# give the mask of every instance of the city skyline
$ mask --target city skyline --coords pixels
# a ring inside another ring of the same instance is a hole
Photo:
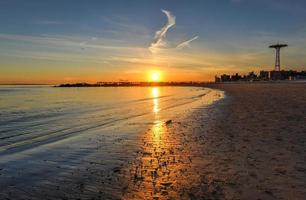
[[[306,3],[298,0],[292,2],[271,0],[267,1],[234,0],[210,1],[195,1],[191,2],[183,1],[149,1],[145,3],[141,1],[91,1],[87,3],[80,1],[61,1],[43,2],[33,0],[25,2],[14,0],[0,2],[0,24],[2,28],[0,32],[0,84],[7,83],[34,83],[55,84],[62,83],[112,81],[126,80],[133,81],[149,81],[153,74],[158,74],[160,81],[213,81],[215,75],[230,74],[235,72],[244,73],[251,71],[272,70],[275,62],[274,51],[267,46],[276,43],[288,43],[291,47],[282,51],[282,69],[292,69],[300,71],[305,69],[306,59],[304,49],[306,42]]]

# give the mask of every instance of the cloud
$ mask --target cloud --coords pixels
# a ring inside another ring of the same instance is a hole
[[[150,44],[149,50],[153,53],[159,52],[157,51],[161,49],[161,48],[166,47],[167,44],[166,39],[166,34],[169,29],[176,24],[176,20],[175,22],[176,17],[169,11],[165,10],[162,9],[161,11],[166,14],[168,20],[166,24],[158,31],[155,33],[154,42]]]
[[[149,49],[151,52],[152,53],[157,53],[164,49],[182,49],[186,47],[190,47],[190,42],[197,39],[199,37],[197,36],[196,36],[186,41],[182,42],[175,47],[173,47],[169,48],[169,45],[167,43],[166,36],[169,29],[176,24],[176,17],[169,11],[161,9],[161,10],[167,17],[167,22],[160,30],[156,31],[155,35],[154,40],[151,44],[149,48]]]
[[[194,41],[194,40],[198,39],[198,36],[196,36],[188,40],[183,42],[176,46],[178,47],[175,48],[179,49],[182,49],[186,47],[190,47],[190,42]]]
[[[77,37],[62,35],[43,35],[35,36],[27,35],[5,34],[0,33],[0,40],[4,40],[19,41],[43,45],[51,45],[61,47],[79,48],[80,47],[84,48],[101,49],[119,50],[134,51],[143,49],[140,47],[134,47],[126,45],[121,45],[122,41],[118,40],[114,40],[107,38],[101,39],[103,38],[98,38],[94,37],[90,38],[86,37]],[[111,43],[107,45],[106,43]]]

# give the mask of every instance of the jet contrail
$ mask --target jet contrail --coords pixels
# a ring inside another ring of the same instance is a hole
[[[194,41],[194,40],[198,39],[198,36],[196,36],[188,40],[183,42],[176,46],[178,47],[175,48],[179,49],[182,49],[186,47],[190,47],[190,42]]]
[[[164,10],[162,9],[161,11],[166,14],[168,20],[166,24],[158,31],[156,31],[154,39],[155,39],[154,42],[150,44],[149,50],[153,53],[157,52],[159,48],[164,47],[166,46],[166,42],[165,40],[167,31],[173,26],[174,26],[176,22],[175,21],[176,18],[175,17],[170,11]]]

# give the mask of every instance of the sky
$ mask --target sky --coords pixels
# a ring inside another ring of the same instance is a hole
[[[289,47],[281,50],[281,59],[282,69],[306,70],[306,0],[187,0],[90,0],[86,1],[76,0],[54,0],[50,1],[32,0],[0,0],[0,83],[40,83],[51,84],[77,82],[117,81],[121,80],[136,81],[148,81],[150,76],[154,72],[159,74],[161,81],[212,81],[215,75],[226,73],[246,73],[250,71],[269,70],[273,69],[275,58],[275,51],[267,47],[275,42],[287,43]]]

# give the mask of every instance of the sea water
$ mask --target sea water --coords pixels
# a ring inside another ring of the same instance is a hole
[[[32,197],[24,191],[30,191],[34,192],[35,188],[41,192],[43,188],[50,192],[55,182],[61,180],[73,182],[76,177],[73,173],[79,172],[79,178],[89,177],[88,169],[92,169],[92,164],[97,165],[97,170],[107,172],[133,158],[134,153],[139,149],[138,142],[144,133],[153,126],[184,116],[191,112],[193,108],[210,104],[223,95],[218,91],[206,88],[196,87],[105,87],[63,88],[48,86],[35,86],[0,86],[0,188],[6,191],[0,197],[7,197],[9,189],[19,198],[21,194],[30,199]],[[101,180],[95,177],[95,181]]]

